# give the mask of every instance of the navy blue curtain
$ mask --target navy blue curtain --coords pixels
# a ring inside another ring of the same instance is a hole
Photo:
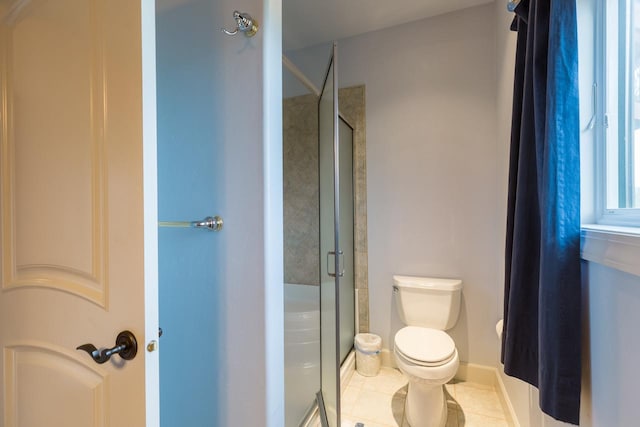
[[[541,410],[557,419],[574,424],[579,424],[581,377],[581,324],[579,138],[579,124],[576,2],[572,0],[521,0],[515,11],[516,15],[512,28],[518,32],[511,141],[507,225],[504,324],[502,359],[506,373],[539,387]]]

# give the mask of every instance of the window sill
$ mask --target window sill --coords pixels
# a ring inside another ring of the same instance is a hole
[[[604,265],[621,271],[640,276],[640,228],[601,225],[593,224],[583,224],[581,230],[581,253],[582,259]]]

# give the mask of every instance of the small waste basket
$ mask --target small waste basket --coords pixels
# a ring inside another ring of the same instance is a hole
[[[369,333],[361,333],[356,335],[354,341],[356,352],[356,369],[358,373],[364,376],[376,376],[378,373],[380,368],[381,362],[380,352],[382,347],[382,341],[380,336]]]

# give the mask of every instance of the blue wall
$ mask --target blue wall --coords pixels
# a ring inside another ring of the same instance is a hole
[[[221,156],[216,155],[216,149],[221,149],[218,118],[223,117],[216,102],[219,92],[215,77],[219,72],[219,65],[216,61],[212,22],[214,5],[211,1],[194,0],[175,7],[160,7],[157,14],[158,159],[159,221],[196,220],[220,213],[222,201],[215,184],[222,179]],[[221,257],[224,234],[192,229],[161,228],[159,232],[159,296],[160,324],[164,332],[160,340],[161,426],[201,427],[224,425],[224,420],[218,419],[224,411],[225,396],[220,393],[224,380],[224,352],[220,347],[225,341],[225,312],[221,267],[224,263]]]

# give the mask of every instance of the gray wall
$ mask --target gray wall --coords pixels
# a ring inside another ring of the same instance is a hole
[[[493,9],[491,5],[472,8],[348,40],[342,44],[342,74],[347,85],[352,79],[363,79],[367,87],[368,142],[369,236],[371,330],[382,335],[385,347],[392,348],[393,337],[402,324],[397,315],[392,297],[392,275],[397,274],[460,278],[464,281],[462,310],[457,324],[450,332],[455,341],[462,361],[487,365],[493,364],[496,356],[494,326],[496,322],[496,292],[499,285],[495,258],[502,250],[496,235],[503,224],[498,221],[497,199],[500,195],[496,187],[498,167],[495,121],[496,102],[495,51]]]
[[[498,212],[498,146],[496,142],[496,92],[495,39],[493,4],[465,10],[339,41],[339,70],[340,86],[366,84],[367,153],[370,331],[382,335],[384,348],[390,348],[395,331],[402,326],[393,306],[391,282],[393,274],[427,275],[463,278],[464,284],[462,313],[457,325],[451,332],[459,349],[462,360],[492,366],[497,358],[494,327],[497,320],[497,292],[499,281],[497,257],[502,251],[502,243],[497,237],[503,225]],[[286,54],[310,77],[316,68],[312,60],[320,55],[313,48]]]
[[[363,84],[367,87],[366,100],[369,267],[370,331],[382,335],[384,348],[391,348],[394,334],[402,325],[395,311],[391,287],[393,274],[424,275],[461,278],[464,282],[462,311],[457,325],[451,331],[463,361],[493,366],[497,357],[495,324],[498,319],[498,289],[501,285],[497,258],[502,255],[503,241],[498,238],[504,226],[499,210],[500,150],[496,137],[496,55],[494,5],[490,4],[338,41],[340,87]],[[319,46],[302,51],[288,52],[287,56],[312,79],[317,66],[314,61],[326,47]]]
[[[640,323],[640,277],[609,268],[596,263],[586,263],[586,282],[583,287],[584,298],[585,322],[583,329],[584,345],[583,382],[581,426],[597,427],[637,425],[640,414],[640,407],[637,403],[637,385],[640,380],[640,369],[637,362],[637,356],[640,352],[640,341],[637,334],[637,327]],[[531,422],[531,426],[551,426],[555,424],[550,420],[540,417],[545,422]],[[535,405],[532,414],[537,413]]]

